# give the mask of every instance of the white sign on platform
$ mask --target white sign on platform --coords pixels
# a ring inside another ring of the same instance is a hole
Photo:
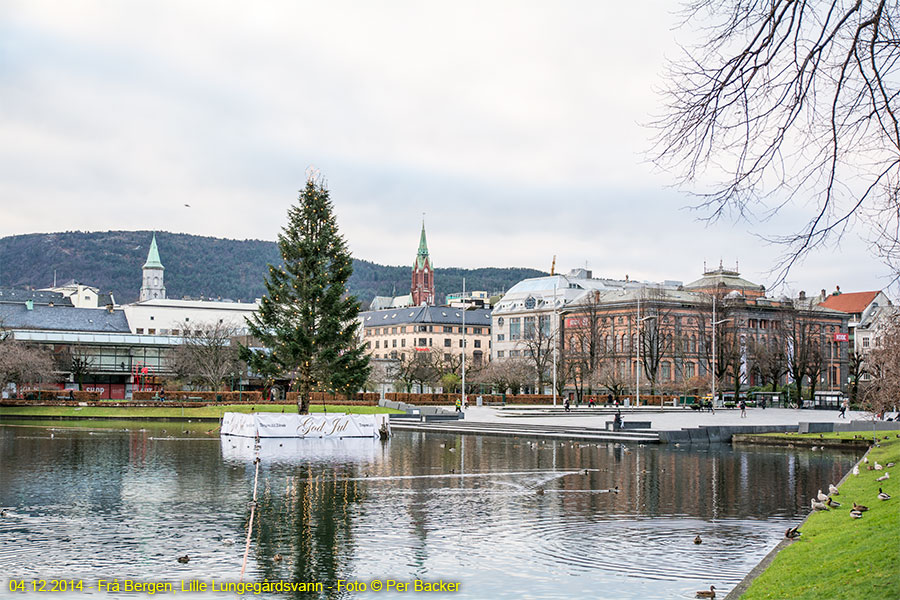
[[[224,413],[222,421],[221,434],[244,437],[277,438],[312,438],[379,437],[379,430],[383,423],[388,423],[388,416],[368,414],[364,415],[352,414],[328,415],[324,414],[308,415],[277,413]]]

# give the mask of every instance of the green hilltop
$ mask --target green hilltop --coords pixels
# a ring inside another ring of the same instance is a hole
[[[55,274],[58,285],[72,280],[99,288],[101,292],[112,292],[119,303],[136,302],[141,284],[141,267],[146,259],[152,232],[148,231],[124,231],[90,232],[73,231],[61,233],[16,235],[0,238],[0,287],[39,288],[52,286]],[[252,301],[264,293],[263,280],[267,265],[280,263],[277,245],[273,242],[258,240],[234,240],[156,231],[160,257],[165,269],[165,282],[168,298],[199,297]],[[481,268],[477,269],[439,268],[435,271],[437,297],[441,302],[446,294],[461,291],[464,276],[467,289],[503,292],[522,279],[544,275],[541,271],[527,268]],[[354,270],[347,287],[367,306],[375,295],[387,296],[409,293],[412,266],[384,266],[355,257]]]

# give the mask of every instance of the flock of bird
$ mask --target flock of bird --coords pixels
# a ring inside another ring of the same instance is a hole
[[[838,509],[844,504],[832,498],[841,494],[834,484],[829,484],[827,495],[819,488],[816,497],[811,499],[811,506],[814,511],[825,511],[833,509]],[[870,465],[868,457],[864,457],[862,463],[867,470],[878,471],[893,467],[895,463],[889,462],[884,466],[875,461]],[[851,518],[858,519],[862,517],[864,512],[868,511],[869,507],[853,501],[852,508],[849,512]],[[798,526],[788,528],[785,532],[785,538],[789,540],[795,540],[800,538],[802,534]],[[709,590],[696,591],[696,598],[716,598],[715,586],[710,586]],[[890,495],[886,493],[879,486],[878,500],[887,501],[891,499]],[[877,478],[876,481],[884,481],[890,478],[889,472],[885,471],[883,476]],[[855,465],[852,471],[852,475],[860,475],[859,465]],[[702,538],[698,534],[694,539],[694,544],[702,544]]]

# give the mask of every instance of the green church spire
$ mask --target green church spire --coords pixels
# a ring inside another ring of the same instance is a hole
[[[427,244],[424,222],[423,220],[418,251],[416,261],[416,268],[422,268],[427,260],[429,259],[429,254]]]
[[[144,269],[149,268],[165,269],[160,260],[154,232],[153,236],[148,254],[147,260],[143,266]]]

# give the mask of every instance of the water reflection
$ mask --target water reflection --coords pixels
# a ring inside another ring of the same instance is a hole
[[[815,491],[837,481],[853,465],[854,454],[768,448],[620,446],[614,444],[402,433],[386,443],[370,440],[265,440],[261,447],[260,493],[247,579],[323,582],[322,593],[277,594],[273,597],[338,598],[359,595],[336,590],[337,580],[439,580],[463,582],[458,597],[613,598],[687,598],[711,584],[727,591],[780,540],[786,523],[802,518]],[[240,572],[254,473],[252,441],[206,435],[200,426],[173,425],[166,428],[94,430],[0,426],[0,505],[10,510],[10,517],[0,520],[0,559],[8,577],[113,577],[176,582],[185,579],[236,581]],[[175,556],[190,554],[189,564],[177,564]],[[698,532],[705,543],[692,544]]]

